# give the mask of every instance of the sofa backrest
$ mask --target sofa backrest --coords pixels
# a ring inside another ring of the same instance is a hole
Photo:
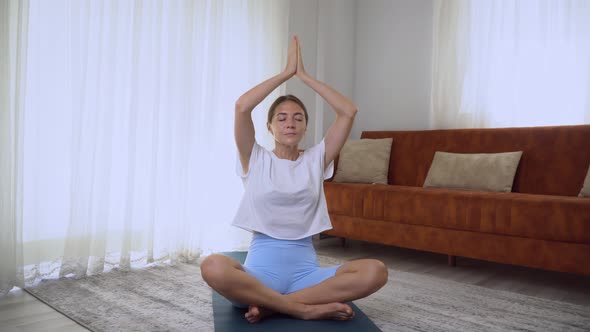
[[[460,153],[491,153],[517,151],[524,151],[518,167],[513,186],[512,192],[572,196],[577,196],[581,189],[590,164],[590,125],[578,125],[574,126],[527,127],[517,128],[457,129],[410,131],[364,131],[360,138],[393,138],[388,179],[389,184],[409,186],[423,186],[426,177],[436,151]]]

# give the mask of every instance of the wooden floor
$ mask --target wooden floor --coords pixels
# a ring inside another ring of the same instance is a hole
[[[374,258],[382,260],[389,267],[397,270],[439,277],[463,283],[477,285],[489,288],[519,293],[542,298],[590,306],[590,277],[560,273],[492,263],[457,257],[457,267],[447,267],[447,257],[443,255],[385,246],[358,241],[347,240],[346,246],[342,247],[340,239],[329,238],[315,241],[318,254],[331,256],[347,260],[366,258]],[[16,289],[4,296],[0,296],[0,332],[16,331],[88,331],[20,289]]]
[[[14,289],[5,296],[0,296],[0,331],[4,332],[21,331],[49,331],[61,331],[65,332],[76,331],[88,331],[88,330],[41,302],[24,291],[20,289]]]

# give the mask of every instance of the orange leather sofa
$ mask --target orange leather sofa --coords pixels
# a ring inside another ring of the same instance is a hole
[[[581,189],[590,164],[590,125],[544,127],[407,131],[364,131],[360,138],[393,138],[387,185],[325,182],[325,193],[333,229],[324,233],[329,235],[445,254],[449,255],[449,264],[453,265],[455,256],[459,256],[536,268],[590,275],[590,198],[577,197]],[[511,193],[438,189],[422,187],[436,151],[463,153],[492,153],[514,151],[523,151]]]

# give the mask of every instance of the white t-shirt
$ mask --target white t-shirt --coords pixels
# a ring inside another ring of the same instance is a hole
[[[330,163],[329,167],[324,171],[325,154],[325,144],[323,139],[320,143],[306,150],[295,161],[279,158],[271,151],[265,149],[255,142],[252,151],[249,163],[248,172],[244,173],[238,157],[237,172],[241,176],[245,188],[245,192],[234,220],[233,225],[249,231],[262,233],[277,239],[296,240],[311,236],[332,228],[328,213],[323,186],[323,180],[331,177],[334,169],[334,162]]]

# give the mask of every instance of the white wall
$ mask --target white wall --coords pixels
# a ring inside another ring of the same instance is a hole
[[[365,130],[424,129],[429,129],[432,41],[433,15],[434,2],[430,0],[365,0],[356,2],[356,49],[354,99],[360,109],[351,135],[354,139],[360,137],[360,133]]]
[[[323,47],[320,51],[320,55],[318,63],[318,68],[324,82],[354,101],[355,63],[356,46],[355,45],[355,25],[356,15],[355,10],[356,4],[356,0],[320,0],[320,11],[318,48]],[[335,119],[335,113],[323,99],[319,98],[321,108],[317,108],[323,113],[322,120],[323,124],[321,133],[323,137],[329,127]]]
[[[310,74],[352,99],[358,105],[359,111],[350,138],[358,138],[363,130],[429,129],[430,88],[431,84],[430,72],[432,48],[433,0],[290,0],[289,33],[300,36],[305,67]],[[305,148],[321,139],[334,119],[334,112],[312,90],[296,79],[287,82],[286,92],[299,96],[308,109],[310,120],[306,137],[301,147]]]

